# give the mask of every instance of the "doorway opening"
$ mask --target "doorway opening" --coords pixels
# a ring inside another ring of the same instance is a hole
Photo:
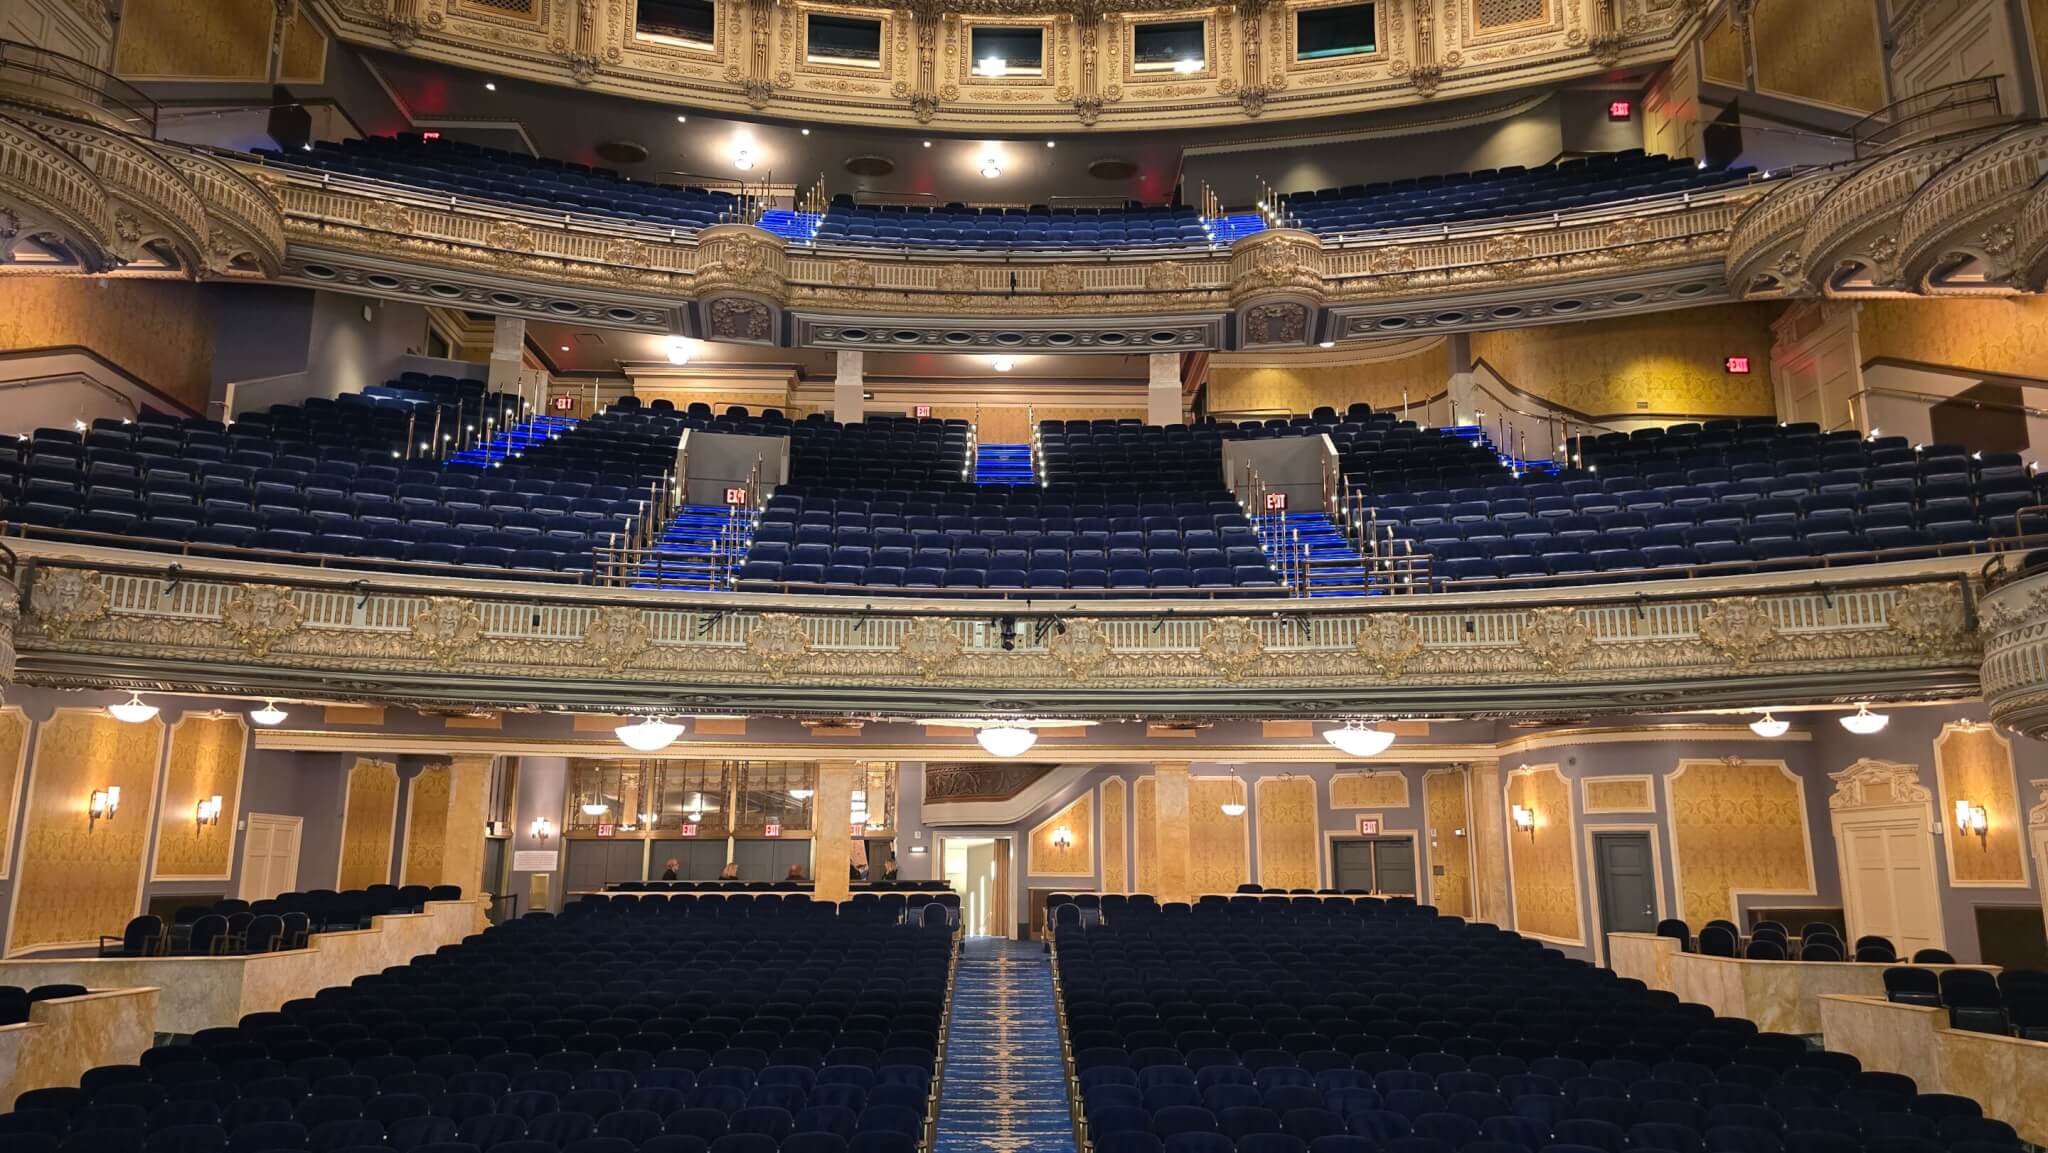
[[[1011,838],[1002,836],[948,836],[940,838],[939,851],[943,876],[947,883],[961,898],[961,925],[965,935],[1010,937],[1015,934],[1009,889],[1011,884],[1010,858]]]
[[[1341,892],[1359,891],[1380,895],[1414,896],[1418,895],[1415,844],[1412,834],[1376,837],[1334,837],[1330,841],[1332,886]]]

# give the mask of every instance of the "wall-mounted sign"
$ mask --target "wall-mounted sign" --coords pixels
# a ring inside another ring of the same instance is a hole
[[[853,822],[850,827],[850,836],[854,839],[860,839],[865,837],[867,829],[866,823],[862,822]]]
[[[1632,101],[1624,99],[1618,99],[1610,102],[1608,109],[1608,116],[1611,121],[1626,121],[1631,119],[1633,111]]]
[[[573,411],[576,406],[576,399],[573,395],[559,394],[550,397],[548,403],[550,409],[557,412],[566,412]]]
[[[927,404],[914,405],[914,417],[921,419],[929,418],[931,415],[931,405]]]
[[[1359,816],[1357,820],[1357,833],[1361,836],[1378,836],[1381,831],[1381,819],[1377,816]]]
[[[699,826],[695,823],[687,821],[680,826],[679,835],[683,837],[695,837],[698,833]]]
[[[1724,362],[1724,369],[1726,373],[1736,375],[1746,375],[1751,373],[1751,359],[1747,356],[1728,356]]]
[[[611,837],[614,832],[614,825],[607,823],[596,825],[596,835],[599,837]]]
[[[1284,512],[1287,508],[1287,493],[1276,491],[1265,494],[1264,501],[1264,510],[1270,512]]]
[[[744,506],[747,502],[747,490],[743,485],[725,488],[725,503],[729,506]]]
[[[558,867],[558,850],[518,850],[513,853],[512,871],[517,872],[554,872]]]
[[[765,837],[776,838],[782,836],[782,826],[778,823],[769,823],[764,826],[763,832]]]

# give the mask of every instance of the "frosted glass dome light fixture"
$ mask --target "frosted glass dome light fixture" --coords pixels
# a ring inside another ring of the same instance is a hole
[[[1762,717],[1750,722],[1749,726],[1754,733],[1761,737],[1772,738],[1783,736],[1790,728],[1789,722],[1774,717],[1770,711],[1766,710]]]
[[[146,722],[158,716],[159,708],[142,700],[138,692],[132,692],[128,701],[107,706],[107,713],[117,720],[126,723],[137,724]]]
[[[1352,721],[1342,726],[1325,730],[1321,734],[1329,744],[1350,756],[1363,758],[1375,756],[1385,751],[1395,741],[1395,734],[1378,729],[1362,721]]]
[[[248,714],[251,720],[256,724],[268,727],[276,726],[286,720],[289,714],[284,710],[280,709],[275,701],[267,701],[262,708],[250,710]]]
[[[602,802],[583,803],[580,808],[584,815],[594,817],[601,817],[609,813],[610,808],[609,804]]]
[[[1010,372],[1014,367],[1014,359],[1007,357],[996,357],[991,360],[991,368],[997,372]]]
[[[634,724],[617,726],[614,734],[630,748],[639,752],[656,752],[671,745],[684,731],[684,725],[662,720],[657,717],[647,717]]]
[[[992,755],[1005,758],[1020,756],[1031,749],[1037,742],[1037,734],[1031,728],[1012,725],[998,725],[977,729],[976,736],[978,743]]]
[[[998,159],[992,157],[985,158],[979,171],[986,178],[994,179],[1001,176],[1002,172]]]
[[[693,349],[689,339],[681,336],[671,336],[666,340],[665,351],[666,357],[669,363],[676,366],[685,366],[690,363]]]
[[[1839,717],[1840,722],[1847,731],[1857,735],[1873,735],[1883,730],[1888,724],[1888,715],[1869,711],[1867,703],[1860,703],[1855,713]]]

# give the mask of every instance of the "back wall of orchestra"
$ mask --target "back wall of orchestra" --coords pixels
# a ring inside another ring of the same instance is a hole
[[[1602,718],[1542,729],[1485,721],[1389,723],[1395,744],[1374,759],[1336,755],[1314,722],[1222,721],[1200,729],[1109,721],[1052,736],[1017,761],[987,757],[967,730],[900,721],[824,727],[768,718],[686,718],[682,736],[655,756],[628,750],[612,732],[623,718],[559,714],[440,714],[369,706],[258,702],[146,695],[156,713],[124,722],[125,695],[13,689],[0,718],[0,910],[8,954],[85,946],[138,912],[208,895],[250,897],[379,883],[450,883],[499,896],[499,912],[558,907],[570,893],[659,878],[671,858],[683,879],[710,880],[730,861],[748,881],[782,880],[793,863],[810,875],[820,765],[845,767],[852,792],[848,859],[876,874],[892,852],[903,880],[962,880],[963,846],[997,856],[1001,922],[1028,931],[1050,892],[1230,893],[1241,885],[1411,893],[1445,912],[1506,925],[1587,958],[1606,958],[1606,932],[1651,929],[1657,920],[1846,920],[1850,933],[1892,935],[1900,948],[1944,948],[1962,960],[2037,966],[2048,961],[2042,910],[2048,850],[2048,751],[1993,730],[1977,706],[1891,706],[1883,730],[1861,736],[1841,726],[1842,712],[1786,713],[1781,736],[1751,730],[1752,715]]]

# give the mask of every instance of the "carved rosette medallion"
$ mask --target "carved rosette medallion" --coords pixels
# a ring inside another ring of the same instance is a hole
[[[1199,650],[1203,660],[1222,672],[1227,680],[1239,681],[1265,654],[1265,644],[1246,618],[1230,617],[1214,620],[1204,634]]]
[[[1545,606],[1532,610],[1520,631],[1521,647],[1544,671],[1555,673],[1569,669],[1591,644],[1591,629],[1574,608],[1563,606]]]
[[[414,617],[412,632],[413,640],[442,667],[451,667],[458,657],[472,650],[483,638],[484,630],[474,604],[464,599],[452,597],[430,597],[429,606]]]
[[[531,253],[535,242],[533,230],[528,226],[517,222],[501,220],[491,223],[485,230],[484,245],[493,250],[493,258],[504,263],[511,263]]]
[[[30,612],[35,627],[46,635],[61,641],[107,616],[109,605],[108,596],[97,573],[77,570],[45,570],[37,574],[30,600]]]
[[[916,669],[921,678],[928,681],[935,679],[959,657],[964,646],[948,621],[942,618],[920,617],[914,620],[898,645],[898,653]]]
[[[748,636],[745,646],[762,668],[775,678],[780,678],[804,660],[811,650],[811,640],[798,615],[786,613],[764,613]]]
[[[414,232],[415,221],[411,211],[402,205],[387,200],[370,200],[362,206],[359,213],[359,221],[366,228],[378,231],[404,235]]]
[[[1076,680],[1085,680],[1116,654],[1098,622],[1086,617],[1065,622],[1065,630],[1054,635],[1047,644],[1048,653]]]
[[[652,646],[651,631],[639,609],[618,605],[605,607],[592,617],[582,640],[582,647],[590,662],[604,667],[613,674],[621,673]]]
[[[1173,261],[1162,261],[1147,265],[1145,272],[1144,285],[1147,290],[1158,292],[1186,291],[1192,287],[1192,277],[1186,265]]]
[[[1368,618],[1360,630],[1354,647],[1358,654],[1375,668],[1381,676],[1398,680],[1403,674],[1408,661],[1421,651],[1423,645],[1419,633],[1406,614],[1380,614]]]
[[[304,626],[304,611],[285,585],[241,585],[239,594],[222,612],[222,624],[236,642],[252,655],[259,658],[268,656],[278,642],[296,633]]]
[[[1763,652],[1779,640],[1780,632],[1768,609],[1756,597],[1733,597],[1718,602],[1700,618],[1698,629],[1700,637],[1738,668],[1747,667]]]

